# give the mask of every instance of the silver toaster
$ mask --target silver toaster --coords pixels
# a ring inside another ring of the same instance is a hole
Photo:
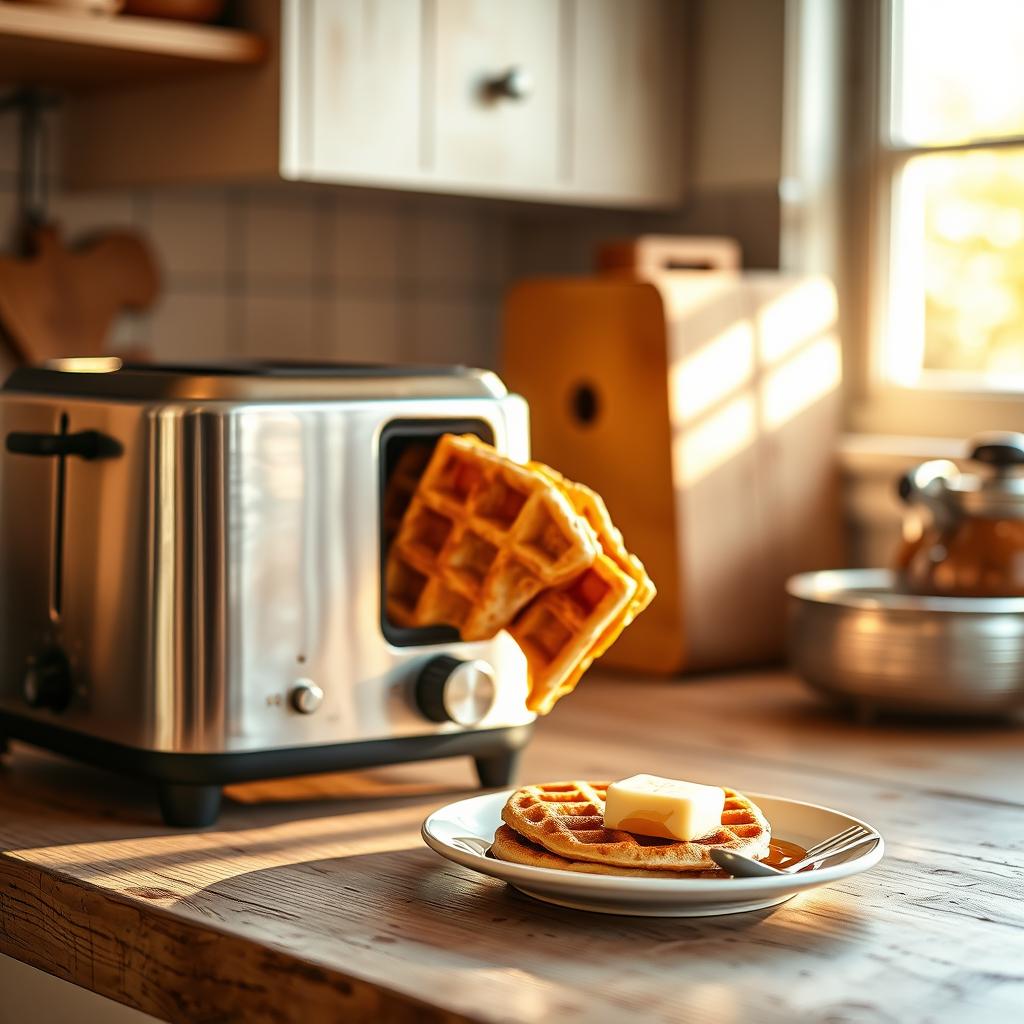
[[[276,365],[136,366],[102,359],[62,361],[15,371],[0,392],[0,432],[4,439],[0,487],[0,739],[13,738],[156,782],[165,821],[197,827],[217,819],[223,783],[456,755],[473,756],[482,786],[507,785],[530,731],[525,660],[504,633],[489,642],[465,644],[449,628],[401,629],[388,622],[381,588],[387,543],[435,442],[445,432],[474,433],[515,459],[528,458],[528,408],[489,372],[459,368]]]

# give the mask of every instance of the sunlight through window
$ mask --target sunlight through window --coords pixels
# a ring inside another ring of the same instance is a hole
[[[1020,56],[1024,49],[1024,3],[1014,0],[895,0],[891,7],[892,51],[887,148],[883,149],[883,166],[891,168],[892,194],[888,298],[880,358],[884,377],[896,384],[1024,390],[1024,90],[1018,89]]]

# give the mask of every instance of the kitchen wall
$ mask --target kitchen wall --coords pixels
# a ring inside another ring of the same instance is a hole
[[[752,265],[770,266],[777,257],[778,206],[772,192],[709,195],[679,215],[659,215],[547,208],[515,209],[506,204],[344,190],[240,187],[51,194],[49,210],[72,242],[100,228],[133,227],[146,235],[157,255],[163,277],[160,301],[149,315],[125,318],[117,330],[118,345],[143,344],[158,360],[242,357],[464,362],[496,366],[501,294],[509,280],[526,274],[587,272],[599,241],[642,231],[722,232],[741,237]],[[15,149],[9,122],[0,140],[0,237],[5,251],[13,244],[16,226]]]
[[[172,189],[85,193],[53,192],[48,206],[69,239],[76,240],[101,227],[131,226],[144,233],[156,251],[164,275],[161,299],[150,315],[128,319],[118,330],[118,343],[143,343],[160,359],[267,357],[494,362],[495,316],[506,271],[506,218],[479,204],[385,193],[366,195],[347,191],[238,188]],[[0,114],[0,236],[5,250],[12,244],[16,218],[16,143],[14,118]],[[59,149],[59,124],[54,118],[50,133]]]

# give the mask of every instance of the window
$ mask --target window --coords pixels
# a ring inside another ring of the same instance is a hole
[[[1024,73],[1024,1],[1015,0],[882,0],[880,26],[870,41],[877,48],[878,116],[874,123],[874,247],[867,257],[873,319],[867,330],[874,388],[888,393],[889,414],[868,427],[898,430],[901,402],[907,431],[960,434],[987,427],[1024,426],[1024,404],[1005,400],[1024,392]],[[962,409],[973,397],[976,415],[935,423],[941,410]],[[909,416],[910,406],[928,416]]]

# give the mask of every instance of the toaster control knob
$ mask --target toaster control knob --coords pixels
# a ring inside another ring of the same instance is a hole
[[[324,695],[323,690],[310,679],[300,679],[290,692],[289,700],[294,710],[303,714],[312,714],[319,708],[323,701]]]
[[[444,655],[433,658],[422,668],[416,683],[416,702],[425,717],[436,722],[450,721],[462,726],[475,726],[483,720],[494,705],[497,690],[493,668],[482,660],[465,661]]]
[[[24,699],[32,708],[48,708],[54,711],[63,711],[70,702],[73,690],[70,667],[66,655],[58,648],[52,648],[28,659],[22,685]]]

